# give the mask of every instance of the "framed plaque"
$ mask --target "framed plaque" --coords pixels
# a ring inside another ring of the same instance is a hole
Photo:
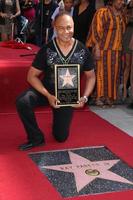
[[[57,103],[57,105],[64,106],[70,106],[78,104],[78,102],[80,98],[80,66],[77,64],[64,64],[60,65],[55,65],[55,95],[60,102],[61,103]]]

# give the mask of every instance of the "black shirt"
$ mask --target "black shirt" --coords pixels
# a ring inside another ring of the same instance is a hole
[[[80,42],[76,40],[71,50],[66,57],[61,52],[56,42],[56,39],[54,39],[46,45],[41,48],[35,58],[32,64],[32,66],[44,72],[44,77],[43,82],[46,88],[52,91],[54,90],[55,80],[55,75],[54,77],[55,70],[54,72],[55,66],[55,64],[79,64],[80,66],[80,72],[87,71],[94,69],[94,66],[93,59],[88,49]]]
[[[95,8],[90,3],[87,8],[81,13],[79,15],[79,6],[81,5],[76,5],[74,8],[73,14],[74,26],[74,38],[75,38],[84,43],[85,44],[89,30],[95,11]]]

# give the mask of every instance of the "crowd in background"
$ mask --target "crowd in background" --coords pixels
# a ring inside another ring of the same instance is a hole
[[[74,22],[74,37],[86,45],[90,50],[94,56],[96,70],[96,86],[91,98],[91,101],[98,106],[112,106],[117,103],[125,103],[127,99],[130,99],[130,103],[129,108],[133,108],[133,0],[79,0],[62,0],[59,2],[51,0],[0,0],[0,40],[5,41],[19,37],[22,41],[35,44],[40,47],[53,38],[57,34],[53,29],[52,23],[57,14],[63,10],[67,10],[73,18]]]

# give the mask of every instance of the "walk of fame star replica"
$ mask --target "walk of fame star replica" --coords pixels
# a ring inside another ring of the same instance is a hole
[[[71,106],[77,104],[80,98],[80,69],[78,64],[63,64],[61,65],[55,65],[55,95],[60,102],[61,103],[57,103],[58,105],[63,106]]]
[[[34,162],[36,163],[43,174],[48,177],[49,181],[51,182],[51,186],[54,186],[57,190],[64,198],[85,195],[98,194],[102,193],[122,191],[129,190],[133,190],[133,168],[123,161],[113,153],[106,147],[102,146],[98,146],[94,147],[87,147],[71,149],[64,150],[50,151],[31,153],[29,155]]]

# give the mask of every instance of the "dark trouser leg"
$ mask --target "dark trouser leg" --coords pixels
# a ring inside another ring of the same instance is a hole
[[[131,97],[133,102],[133,53],[132,51],[131,58],[131,71],[130,78],[131,92]]]
[[[62,142],[66,140],[68,138],[69,134],[70,125],[72,120],[73,108],[71,107],[61,107],[63,108],[53,109],[53,134],[56,140],[60,142]]]
[[[130,58],[130,54],[126,54],[125,65],[123,77],[123,94],[124,92],[123,97],[126,98],[127,96],[127,85],[130,73],[131,73]]]
[[[21,120],[22,121],[27,134],[27,137],[28,141],[34,143],[44,140],[44,138],[43,134],[39,128],[35,117],[34,108],[38,106],[47,105],[48,103],[47,99],[42,95],[32,88],[23,93],[17,98],[16,103],[17,110]]]

